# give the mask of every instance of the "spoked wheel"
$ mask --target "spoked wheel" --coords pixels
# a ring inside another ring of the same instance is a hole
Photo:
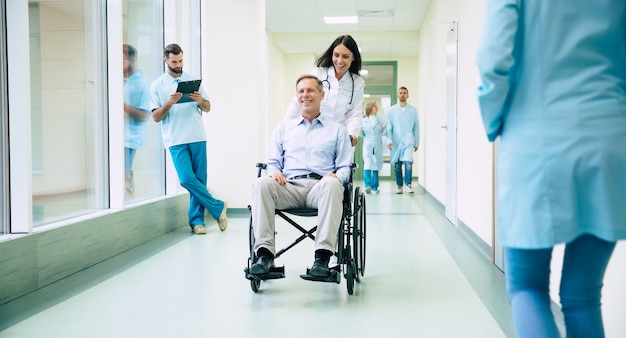
[[[360,282],[359,272],[360,268],[360,259],[359,255],[360,253],[359,249],[360,245],[359,237],[360,229],[360,218],[361,216],[359,212],[361,205],[362,201],[359,195],[359,189],[357,186],[355,193],[354,203],[354,207],[353,211],[354,213],[352,221],[353,221],[352,231],[351,235],[353,255],[354,267],[354,272],[356,281]]]
[[[364,276],[365,265],[366,261],[366,199],[362,194],[359,199],[361,200],[361,204],[359,212],[358,241],[358,245],[356,245],[358,253],[355,257],[355,259],[359,260],[359,268],[361,276]]]
[[[356,278],[359,283],[360,281],[359,275],[364,276],[365,258],[365,204],[366,200],[364,195],[362,193],[355,196],[354,212],[353,242],[353,253],[356,269]]]

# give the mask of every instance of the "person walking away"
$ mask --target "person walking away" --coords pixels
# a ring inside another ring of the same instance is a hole
[[[383,146],[382,138],[386,131],[386,120],[378,115],[378,108],[375,101],[367,103],[365,109],[365,116],[362,121],[362,130],[361,135],[363,138],[363,145],[362,152],[364,164],[364,184],[366,194],[379,194],[379,172],[382,168],[383,162],[383,156],[382,152]]]
[[[551,263],[554,245],[565,243],[559,294],[567,338],[605,336],[601,308],[601,290],[606,269],[617,241],[626,238],[626,75],[626,2],[622,0],[585,1],[581,0],[489,0],[476,62],[482,82],[478,90],[479,105],[488,141],[499,139],[497,166],[498,237],[504,248],[504,262],[507,288],[517,337],[561,337],[552,312],[549,292]]]

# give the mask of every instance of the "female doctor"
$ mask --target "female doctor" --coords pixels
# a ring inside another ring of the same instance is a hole
[[[552,249],[556,244],[565,243],[559,295],[568,337],[604,337],[600,298],[605,271],[617,241],[626,238],[626,76],[626,4],[623,0],[587,1],[489,0],[477,62],[482,81],[478,98],[488,140],[500,139],[497,177],[499,236],[504,249],[507,287],[517,337],[560,337],[552,312],[549,292]]]
[[[361,128],[361,121],[363,114],[364,79],[359,75],[362,62],[358,47],[354,39],[349,35],[344,35],[336,38],[330,46],[316,62],[316,67],[310,73],[322,81],[324,92],[324,98],[320,106],[321,113],[346,127],[350,136],[353,148],[357,143]],[[289,106],[283,120],[289,120],[299,117],[301,113],[295,97]]]

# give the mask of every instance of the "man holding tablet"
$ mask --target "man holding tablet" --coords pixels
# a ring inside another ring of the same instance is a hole
[[[183,72],[183,52],[180,46],[176,44],[170,44],[164,48],[164,59],[166,71],[151,84],[151,107],[153,120],[160,123],[164,145],[170,151],[181,185],[190,192],[189,224],[193,233],[198,234],[206,234],[204,223],[204,212],[205,208],[216,219],[220,230],[224,231],[227,226],[227,203],[212,197],[206,186],[207,173],[206,137],[202,117],[202,112],[209,112],[211,107],[207,96],[196,77]],[[197,79],[195,83],[188,82]],[[179,90],[179,83],[183,84]]]

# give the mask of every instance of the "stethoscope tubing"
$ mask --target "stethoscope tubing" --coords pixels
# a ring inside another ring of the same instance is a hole
[[[352,86],[351,97],[349,102],[347,105],[348,110],[351,110],[352,108],[352,104],[354,92],[354,81],[353,74],[348,70],[352,82]],[[328,82],[328,78],[329,76],[327,71],[326,77],[327,78],[322,81],[322,85],[324,88],[324,83],[325,81],[328,85],[328,91],[330,91],[331,86],[329,80]]]

